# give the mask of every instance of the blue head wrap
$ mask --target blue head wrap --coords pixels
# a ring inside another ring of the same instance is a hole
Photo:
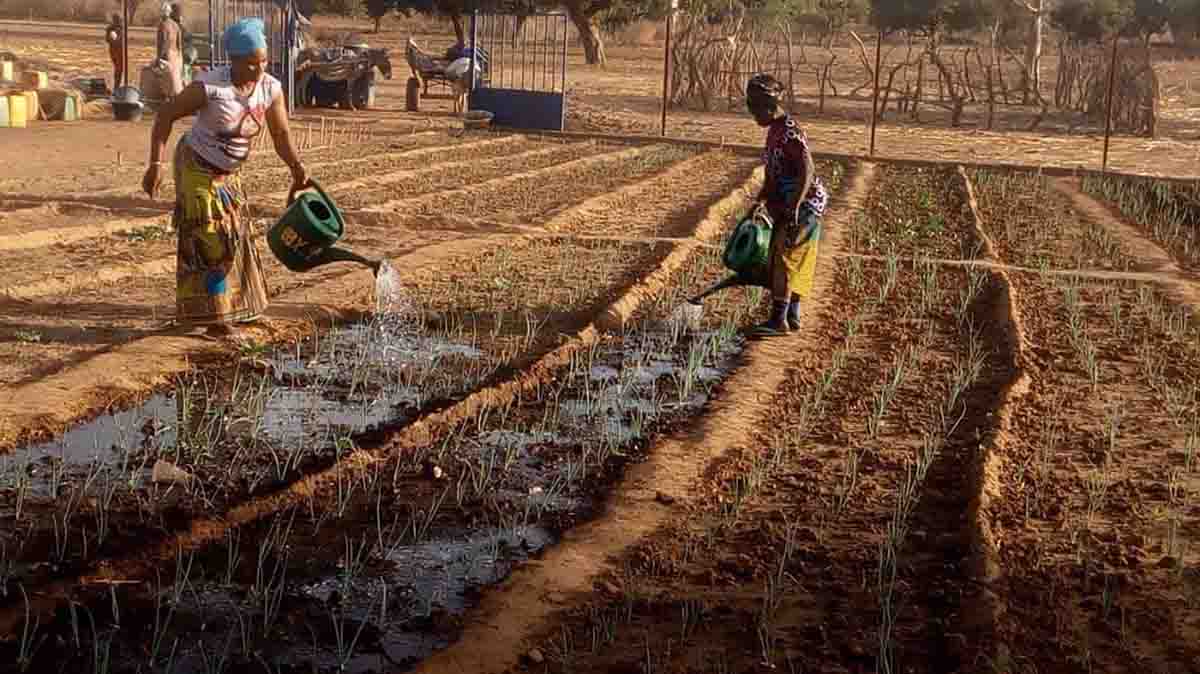
[[[258,50],[267,50],[264,22],[258,18],[244,18],[230,26],[224,31],[223,40],[225,50],[230,57],[241,57],[248,56]]]

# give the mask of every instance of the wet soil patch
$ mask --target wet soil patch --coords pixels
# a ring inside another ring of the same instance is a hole
[[[224,544],[179,557],[158,583],[110,586],[117,599],[94,588],[80,588],[77,609],[100,616],[81,641],[80,654],[50,653],[60,665],[93,652],[96,644],[111,649],[114,671],[134,671],[139,665],[172,663],[175,671],[199,671],[216,656],[236,666],[262,662],[285,671],[382,671],[411,664],[454,639],[461,616],[485,587],[503,578],[510,568],[554,541],[561,531],[590,516],[626,462],[637,460],[658,434],[669,432],[702,410],[709,392],[730,369],[741,343],[736,328],[753,305],[742,299],[708,313],[702,326],[658,314],[581,352],[541,388],[509,406],[481,414],[424,447],[395,458],[382,469],[338,484],[335,491],[257,525],[234,531]],[[69,610],[41,633],[73,635]]]

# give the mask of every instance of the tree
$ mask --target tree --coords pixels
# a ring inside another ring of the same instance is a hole
[[[408,18],[414,13],[430,16],[449,19],[453,25],[458,43],[466,44],[466,34],[463,17],[471,11],[478,7],[480,3],[469,0],[393,0],[396,10]]]
[[[989,23],[997,11],[994,3],[987,0],[871,0],[871,18],[873,25],[887,33],[906,31],[920,34],[933,41],[938,41],[948,31],[958,31],[979,29]]]
[[[996,6],[987,0],[871,0],[871,21],[883,33],[905,32],[925,38],[925,55],[937,70],[945,93],[950,98],[951,126],[958,126],[971,91],[965,63],[961,66],[947,63],[940,53],[942,40],[947,33],[980,29],[995,22]],[[917,88],[913,101],[914,112],[921,98],[921,83],[923,79],[919,69]]]
[[[867,15],[867,0],[816,0],[808,2],[806,7],[799,8],[798,19],[803,23],[819,27],[823,43],[827,48],[831,48],[837,36],[842,33],[851,22],[860,20]]]
[[[1022,89],[1023,104],[1029,105],[1032,96],[1040,99],[1041,77],[1041,61],[1043,49],[1044,28],[1048,13],[1048,6],[1046,0],[1011,0],[1016,7],[1025,11],[1029,16],[1029,27],[1027,32],[1023,58]]]
[[[364,0],[364,4],[367,14],[374,22],[374,33],[380,33],[382,20],[391,8],[393,4],[392,0]]]

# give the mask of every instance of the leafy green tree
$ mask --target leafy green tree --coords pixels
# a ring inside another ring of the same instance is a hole
[[[996,14],[997,8],[993,0],[871,0],[871,22],[886,33],[906,31],[920,34],[937,43],[946,32],[972,30],[978,29],[988,24]]]

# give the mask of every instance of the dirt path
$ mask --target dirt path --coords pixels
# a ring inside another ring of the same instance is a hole
[[[709,462],[731,448],[752,439],[756,423],[763,416],[771,391],[783,380],[784,370],[779,364],[790,359],[794,345],[792,340],[756,343],[746,351],[744,364],[728,382],[699,427],[686,436],[673,438],[654,448],[650,460],[631,469],[613,496],[603,517],[567,533],[559,544],[537,564],[524,567],[483,599],[476,616],[455,645],[420,664],[417,672],[501,672],[516,666],[548,619],[561,609],[569,596],[592,593],[594,584],[609,568],[609,562],[674,517],[686,517],[684,505],[693,499],[690,490]],[[841,232],[857,209],[873,174],[874,165],[862,165],[830,229],[825,246],[836,251],[840,244]],[[830,271],[828,266],[820,272],[819,289],[829,284]],[[681,504],[667,507],[663,502]]]
[[[1195,312],[1200,312],[1200,282],[1183,271],[1174,261],[1170,254],[1156,243],[1147,238],[1134,227],[1127,224],[1107,206],[1080,190],[1074,180],[1063,178],[1053,181],[1053,187],[1069,199],[1085,218],[1102,226],[1118,238],[1122,247],[1132,257],[1139,261],[1136,269],[1160,277],[1171,299],[1182,305],[1191,307]]]

